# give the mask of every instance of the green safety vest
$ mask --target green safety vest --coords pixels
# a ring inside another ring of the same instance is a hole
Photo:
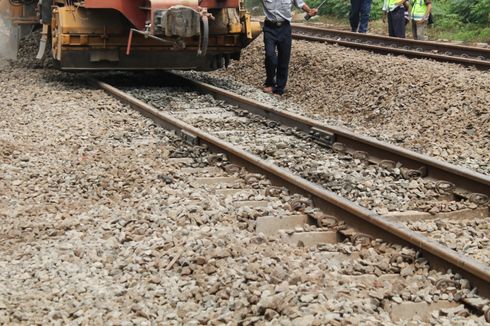
[[[422,20],[425,16],[427,7],[425,3],[425,0],[412,0],[411,17],[414,20],[419,21],[417,20]]]
[[[399,0],[388,0],[388,4],[387,2],[388,7],[388,11],[393,11],[396,7],[400,6],[399,2],[401,1]]]

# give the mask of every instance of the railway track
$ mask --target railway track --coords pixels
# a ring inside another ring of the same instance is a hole
[[[338,44],[342,46],[371,51],[378,53],[387,54],[403,55],[408,57],[429,59],[460,64],[467,66],[473,66],[483,70],[490,69],[490,49],[451,44],[447,43],[428,41],[422,41],[389,37],[385,36],[359,33],[323,28],[313,27],[296,24],[292,24],[293,38],[303,40]]]
[[[225,154],[231,162],[245,167],[250,171],[264,174],[275,183],[310,198],[314,206],[328,216],[345,222],[351,227],[342,231],[343,235],[351,238],[354,243],[365,244],[376,238],[413,247],[422,252],[424,257],[429,260],[432,266],[444,271],[450,268],[460,273],[478,287],[479,295],[490,297],[490,272],[487,266],[473,259],[466,257],[365,208],[359,206],[271,162],[217,137],[223,130],[235,127],[233,120],[223,122],[218,107],[212,112],[189,113],[185,110],[179,114],[168,114],[106,83],[98,81],[97,85],[111,94],[134,107],[144,115],[149,117],[163,127],[174,130],[192,143],[206,145],[210,150]],[[319,124],[311,120],[265,106],[253,101],[212,86],[180,77],[172,76],[182,84],[239,107],[233,113],[245,120],[237,123],[244,128],[251,122],[244,118],[250,117],[256,123],[261,123],[271,129],[279,129],[279,137],[282,131],[321,148],[330,148],[335,155],[349,156],[356,160],[372,166],[376,165],[383,169],[401,169],[405,178],[425,177],[436,180],[442,195],[471,200],[485,207],[488,200],[490,178],[471,171],[433,160],[425,156],[382,143],[370,138],[352,135],[349,131]],[[197,124],[205,117],[217,120],[207,126],[214,125],[215,129],[211,132],[204,131],[189,124],[192,114]],[[264,117],[257,120],[256,115]],[[189,123],[181,120],[186,119]]]

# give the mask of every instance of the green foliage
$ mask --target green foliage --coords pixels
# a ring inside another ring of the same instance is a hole
[[[475,36],[478,40],[487,37],[490,27],[490,0],[432,0],[432,10],[435,22],[433,26],[435,30],[440,30],[440,34],[444,34],[443,32],[451,33],[462,38]],[[350,0],[327,0],[318,13],[322,16],[328,16],[347,20],[350,9]],[[383,0],[372,0],[370,20],[377,20],[382,18],[382,12]],[[256,15],[262,15],[261,0],[246,0],[247,7]],[[310,7],[317,7],[323,0],[305,0]]]
[[[325,4],[320,8],[319,14],[322,15],[333,16],[339,18],[347,18],[349,14],[350,8],[350,0],[327,0]],[[370,20],[380,19],[382,16],[382,12],[383,0],[372,0]],[[261,0],[246,0],[246,6],[253,14],[260,15],[262,14],[261,4]],[[314,8],[320,5],[323,0],[304,0],[310,7]]]
[[[436,34],[438,38],[446,39],[457,40],[465,42],[469,41],[472,42],[490,42],[490,27],[482,27],[481,25],[465,24],[467,25],[462,25],[462,27],[458,29],[439,29],[435,30]]]
[[[337,17],[347,17],[349,13],[350,5],[350,0],[327,0],[325,4],[320,8],[319,13],[321,15],[331,15]],[[312,5],[310,6],[316,7],[321,4],[322,0],[312,0],[307,2]]]
[[[321,15],[326,15],[333,16],[339,18],[347,18],[349,14],[350,8],[350,0],[327,0],[325,4],[320,8],[319,13]],[[381,18],[382,14],[381,10],[383,4],[383,0],[372,0],[371,11],[370,19],[377,19]],[[320,5],[323,0],[306,0],[309,5],[313,7]]]
[[[383,4],[383,0],[373,0],[372,2],[370,19],[376,20],[381,18],[383,14],[382,11]]]
[[[488,24],[490,21],[490,0],[451,0],[449,8],[450,12],[449,12],[460,16],[462,22],[466,23],[483,24]]]

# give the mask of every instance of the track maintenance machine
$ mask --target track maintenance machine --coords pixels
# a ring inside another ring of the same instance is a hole
[[[50,46],[52,55],[62,70],[131,70],[154,69],[180,69],[213,70],[227,65],[233,59],[239,59],[241,50],[260,34],[261,29],[259,23],[251,21],[251,16],[245,9],[243,0],[38,0],[0,0],[0,45],[9,56],[14,56],[21,37],[40,24],[42,28],[39,50],[37,57],[42,58]]]

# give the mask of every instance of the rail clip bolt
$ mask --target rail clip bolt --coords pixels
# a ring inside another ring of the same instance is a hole
[[[488,197],[487,195],[479,193],[473,193],[468,197],[469,201],[474,203],[478,205],[483,205],[487,203],[489,198]]]

